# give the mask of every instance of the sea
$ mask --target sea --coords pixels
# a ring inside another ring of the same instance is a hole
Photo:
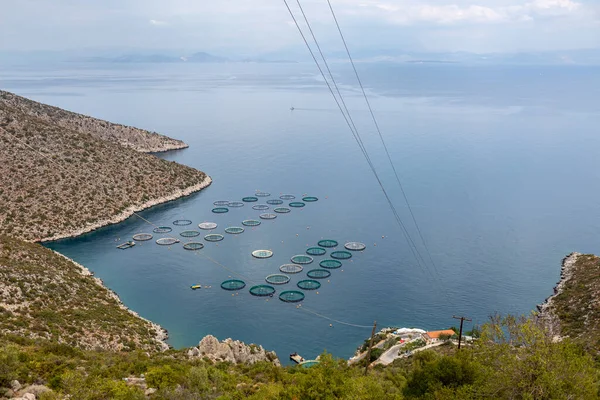
[[[45,103],[106,120],[159,132],[189,143],[189,148],[156,155],[206,172],[214,182],[199,193],[140,212],[151,224],[136,217],[79,237],[45,244],[84,265],[120,296],[126,306],[169,330],[169,343],[177,349],[196,345],[206,335],[236,339],[275,351],[285,363],[293,351],[310,360],[325,351],[347,359],[370,333],[372,326],[442,329],[458,324],[453,315],[471,318],[465,329],[484,323],[494,314],[529,314],[553,292],[563,257],[572,252],[600,253],[600,169],[597,163],[600,150],[600,68],[579,66],[469,66],[458,64],[357,63],[357,68],[373,111],[372,117],[351,67],[340,62],[330,65],[359,137],[354,136],[316,67],[310,63],[148,64],[74,63],[4,65],[0,69],[0,88]],[[340,251],[350,240],[366,244],[366,250],[354,253],[315,290],[305,291],[302,303],[280,302],[280,292],[290,290],[327,256],[318,256],[270,297],[253,297],[248,288],[265,283],[265,278],[324,238],[336,240]],[[286,194],[319,198],[236,235],[224,233],[223,229],[260,216],[251,206]],[[154,225],[170,226],[182,243],[161,247],[152,240],[123,251],[115,247],[138,233],[152,231]],[[205,221],[216,222],[223,241],[207,242],[201,237],[186,239],[178,234]],[[238,201],[259,191],[271,195],[222,214],[213,213],[214,201]],[[242,279],[247,287],[233,292],[221,289],[220,284],[227,279]],[[200,251],[184,251],[182,242],[198,239],[206,246]],[[259,248],[273,251],[273,257],[259,260],[250,254]],[[192,220],[192,226],[172,225],[178,219]]]

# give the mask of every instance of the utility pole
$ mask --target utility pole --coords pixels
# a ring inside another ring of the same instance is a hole
[[[469,319],[463,316],[459,317],[453,315],[454,320],[455,319],[459,319],[461,321],[460,324],[459,340],[458,344],[458,348],[460,351],[461,345],[462,334],[463,328],[463,323],[464,321],[468,321],[471,322],[472,320],[473,319]]]
[[[371,351],[373,344],[374,335],[376,330],[376,321],[374,321],[374,323],[370,340],[370,343],[368,348],[367,357],[366,355],[367,360],[365,368],[365,376],[367,375],[369,364],[370,366],[370,361]]]

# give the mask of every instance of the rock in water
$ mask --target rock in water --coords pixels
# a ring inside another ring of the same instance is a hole
[[[215,362],[224,361],[239,364],[252,364],[262,361],[267,361],[277,366],[281,366],[279,360],[275,352],[266,351],[262,346],[253,344],[247,345],[240,341],[228,338],[221,342],[214,336],[208,335],[203,338],[197,347],[191,348],[188,352],[188,357],[196,357],[207,358]]]

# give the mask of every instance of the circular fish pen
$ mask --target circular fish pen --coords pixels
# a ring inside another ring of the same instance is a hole
[[[256,191],[255,196],[260,197],[267,197],[271,196],[271,194],[266,192],[257,192]]]
[[[154,234],[155,233],[168,233],[172,231],[172,228],[167,226],[160,226],[153,229]]]
[[[295,274],[299,273],[303,270],[303,266],[295,264],[284,264],[279,267],[279,270],[284,273],[289,274]]]
[[[258,198],[257,197],[249,196],[250,197],[246,197],[242,198],[242,201],[245,202],[257,202],[258,200]]]
[[[182,231],[180,234],[180,236],[185,237],[196,237],[200,235],[200,233],[199,231],[191,230],[185,230],[187,231]]]
[[[343,263],[337,260],[329,259],[327,259],[322,261],[318,264],[323,268],[330,269],[336,269],[341,267]]]
[[[252,205],[252,209],[257,210],[264,211],[269,209],[270,207],[268,205],[264,204],[258,204],[253,206]]]
[[[265,279],[267,283],[274,285],[281,285],[286,284],[290,281],[290,277],[286,275],[282,274],[270,274],[272,275],[268,275]]]
[[[230,210],[226,207],[215,207],[217,208],[213,208],[212,211],[214,213],[221,214],[226,213]]]
[[[305,280],[302,280],[297,283],[298,288],[305,290],[316,290],[320,288],[321,287],[321,283],[315,280],[309,279]]]
[[[305,206],[305,203],[301,202],[292,202],[288,204],[290,205],[288,206],[296,208],[300,208]]]
[[[331,253],[330,256],[331,257],[335,259],[340,259],[344,260],[349,259],[353,256],[352,255],[350,252],[346,251],[335,251]]]
[[[320,247],[331,248],[338,246],[338,242],[334,240],[326,239],[325,240],[321,240],[318,242],[318,246]]]
[[[205,236],[204,235],[204,240],[211,242],[216,242],[220,241],[224,239],[224,236],[220,234],[209,234]]]
[[[358,242],[347,242],[344,247],[348,250],[355,251],[361,251],[365,249],[366,247],[366,245],[362,243]]]
[[[133,235],[133,240],[136,241],[147,241],[152,239],[153,237],[153,235],[148,233],[139,233]]]
[[[288,194],[283,194],[285,195],[281,195],[280,198],[282,200],[294,200],[296,197],[294,195]]]
[[[283,204],[283,200],[277,199],[271,199],[266,201],[266,203],[270,205],[279,205]]]
[[[232,279],[222,282],[221,287],[222,289],[230,291],[235,291],[243,289],[246,285],[244,281],[237,279]]]
[[[306,196],[308,197],[304,197],[303,196],[302,201],[307,202],[314,202],[318,201],[318,198],[313,196]]]
[[[264,285],[260,284],[262,285],[256,285],[250,288],[250,294],[261,297],[270,296],[272,296],[276,291],[274,287],[269,285]]]
[[[190,251],[200,250],[204,248],[204,244],[199,242],[188,242],[183,245],[183,248],[186,250],[192,250]]]
[[[279,298],[281,301],[291,303],[295,303],[303,301],[305,297],[304,293],[300,291],[296,290],[287,290],[289,291],[284,291],[280,293]]]
[[[260,214],[259,216],[261,219],[270,220],[277,218],[277,215],[273,213],[262,213],[264,214]]]
[[[217,228],[218,224],[213,222],[203,222],[198,225],[198,226],[200,229],[207,230],[212,230]]]
[[[313,262],[313,258],[307,255],[296,255],[291,258],[292,263],[297,264],[303,265],[312,263]]]
[[[261,222],[257,220],[245,220],[241,223],[245,226],[250,226],[252,227],[257,226],[261,224]]]
[[[269,258],[273,256],[273,252],[270,250],[256,250],[251,253],[253,257],[261,259]]]
[[[230,202],[227,200],[221,200],[213,202],[213,205],[219,207],[228,206]]]
[[[231,201],[233,202],[230,202],[226,205],[229,207],[237,208],[245,206],[243,202],[235,201]]]
[[[172,245],[179,242],[179,240],[175,238],[168,237],[166,238],[161,238],[157,240],[156,239],[156,244],[165,246],[166,245]]]
[[[314,269],[307,272],[307,276],[312,279],[325,279],[331,276],[331,272],[325,269]]]
[[[284,207],[275,207],[273,211],[277,213],[288,213],[292,210],[290,208]]]
[[[306,250],[306,253],[311,256],[320,256],[325,255],[327,251],[323,248],[319,247],[311,247]]]
[[[240,227],[229,227],[224,230],[224,231],[229,234],[240,234],[244,232],[245,230],[244,228]]]
[[[173,225],[180,226],[185,226],[193,224],[191,220],[183,219],[180,219],[173,221]]]

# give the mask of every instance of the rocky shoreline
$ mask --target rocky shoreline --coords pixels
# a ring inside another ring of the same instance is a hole
[[[137,206],[132,206],[120,213],[108,219],[102,220],[71,232],[58,234],[53,236],[35,240],[37,242],[47,242],[76,237],[93,231],[106,226],[119,223],[129,218],[135,213],[152,207],[156,205],[179,199],[182,197],[188,196],[207,187],[212,183],[212,179],[207,175],[205,179],[201,183],[194,185],[182,190],[178,190],[170,195],[147,201],[147,202]]]
[[[554,312],[554,299],[561,294],[566,283],[572,278],[573,272],[573,268],[577,261],[581,253],[574,252],[566,256],[562,261],[561,272],[559,281],[553,290],[553,295],[549,296],[543,303],[537,306],[538,313],[537,318],[539,322],[546,326],[550,333],[556,340],[560,340],[561,336],[560,323],[558,316]]]

